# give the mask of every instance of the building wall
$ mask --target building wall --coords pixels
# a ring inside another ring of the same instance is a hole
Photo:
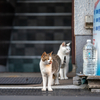
[[[93,15],[94,11],[94,3],[98,0],[74,0],[74,26],[75,40],[75,57],[76,55],[75,59],[76,67],[77,67],[76,69],[76,73],[83,72],[83,47],[86,43],[87,38],[88,39],[91,39],[92,41],[92,38],[93,30],[87,29],[85,29],[85,16],[88,15]]]
[[[15,9],[14,6],[12,6],[11,2],[7,2],[7,0],[0,0],[0,42],[3,41],[10,41],[11,34],[12,30],[10,29],[2,29],[2,27],[11,26],[12,26],[13,22],[14,14]],[[0,72],[5,72],[6,71],[7,59],[8,58],[2,58],[2,56],[8,56],[9,44],[10,43],[5,44],[7,43],[0,43]],[[13,15],[8,15],[11,14]]]

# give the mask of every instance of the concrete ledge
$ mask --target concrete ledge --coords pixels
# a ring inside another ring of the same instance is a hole
[[[91,89],[91,92],[100,92],[100,89]]]
[[[99,83],[95,82],[90,82],[89,80],[88,84],[88,88],[95,89],[100,89],[100,81]]]
[[[87,77],[88,83],[88,88],[95,89],[100,89],[100,76],[89,76]]]
[[[87,80],[100,80],[100,76],[89,76],[88,75]]]
[[[74,85],[68,85],[56,86],[52,86],[53,89],[86,89],[87,85],[85,84],[83,85],[78,86]],[[41,87],[29,87],[25,86],[27,87],[23,86],[4,86],[6,87],[2,86],[1,85],[0,89],[42,89],[42,85]]]

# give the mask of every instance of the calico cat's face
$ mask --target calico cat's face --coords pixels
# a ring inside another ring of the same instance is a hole
[[[52,64],[52,60],[53,62],[52,57],[52,52],[48,54],[45,52],[44,52],[41,57],[41,58],[45,65]]]
[[[70,43],[66,44],[67,43],[63,42],[60,47],[61,51],[65,54],[69,54],[71,50],[70,47]]]

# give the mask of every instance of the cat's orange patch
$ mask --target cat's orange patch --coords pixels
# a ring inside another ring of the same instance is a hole
[[[47,67],[51,67],[51,64],[47,64],[49,65],[44,65]]]

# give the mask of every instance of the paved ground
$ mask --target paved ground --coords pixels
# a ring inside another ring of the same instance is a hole
[[[100,97],[94,96],[0,96],[0,100],[100,100]]]
[[[41,74],[42,73],[0,73],[0,77],[42,77]],[[69,79],[67,80],[60,80],[60,84],[57,86],[68,85],[72,85],[73,84],[72,77],[75,76],[75,73],[68,73],[68,75]],[[20,86],[24,87],[22,86],[27,87],[38,87],[42,86],[42,82],[41,84],[29,85],[0,85],[0,87],[5,86],[13,87],[13,86],[17,87],[15,86],[22,87]]]
[[[10,96],[14,95],[15,96],[99,96],[100,98],[100,93],[93,93],[89,91],[91,90],[83,89],[85,90],[77,89],[54,89],[54,91],[52,92],[47,92],[49,91],[43,92],[42,93],[41,89],[0,89],[0,95],[5,96],[9,95]]]
[[[55,86],[57,85],[52,86],[53,88],[53,92],[47,92],[49,91],[43,92],[41,90],[42,86],[42,82],[41,84],[31,85],[0,85],[0,95],[3,96],[76,96],[74,97],[81,96],[95,96],[99,97],[100,95],[100,93],[91,93],[90,90],[86,89],[83,89],[84,86],[84,88],[86,87],[85,84],[82,88],[82,86],[76,86],[71,84],[73,84],[72,77],[75,76],[75,73],[69,73],[68,75],[69,79],[67,80],[60,80],[60,85]],[[0,73],[0,77],[41,77],[41,74],[39,73]],[[1,97],[0,99],[1,100]]]

